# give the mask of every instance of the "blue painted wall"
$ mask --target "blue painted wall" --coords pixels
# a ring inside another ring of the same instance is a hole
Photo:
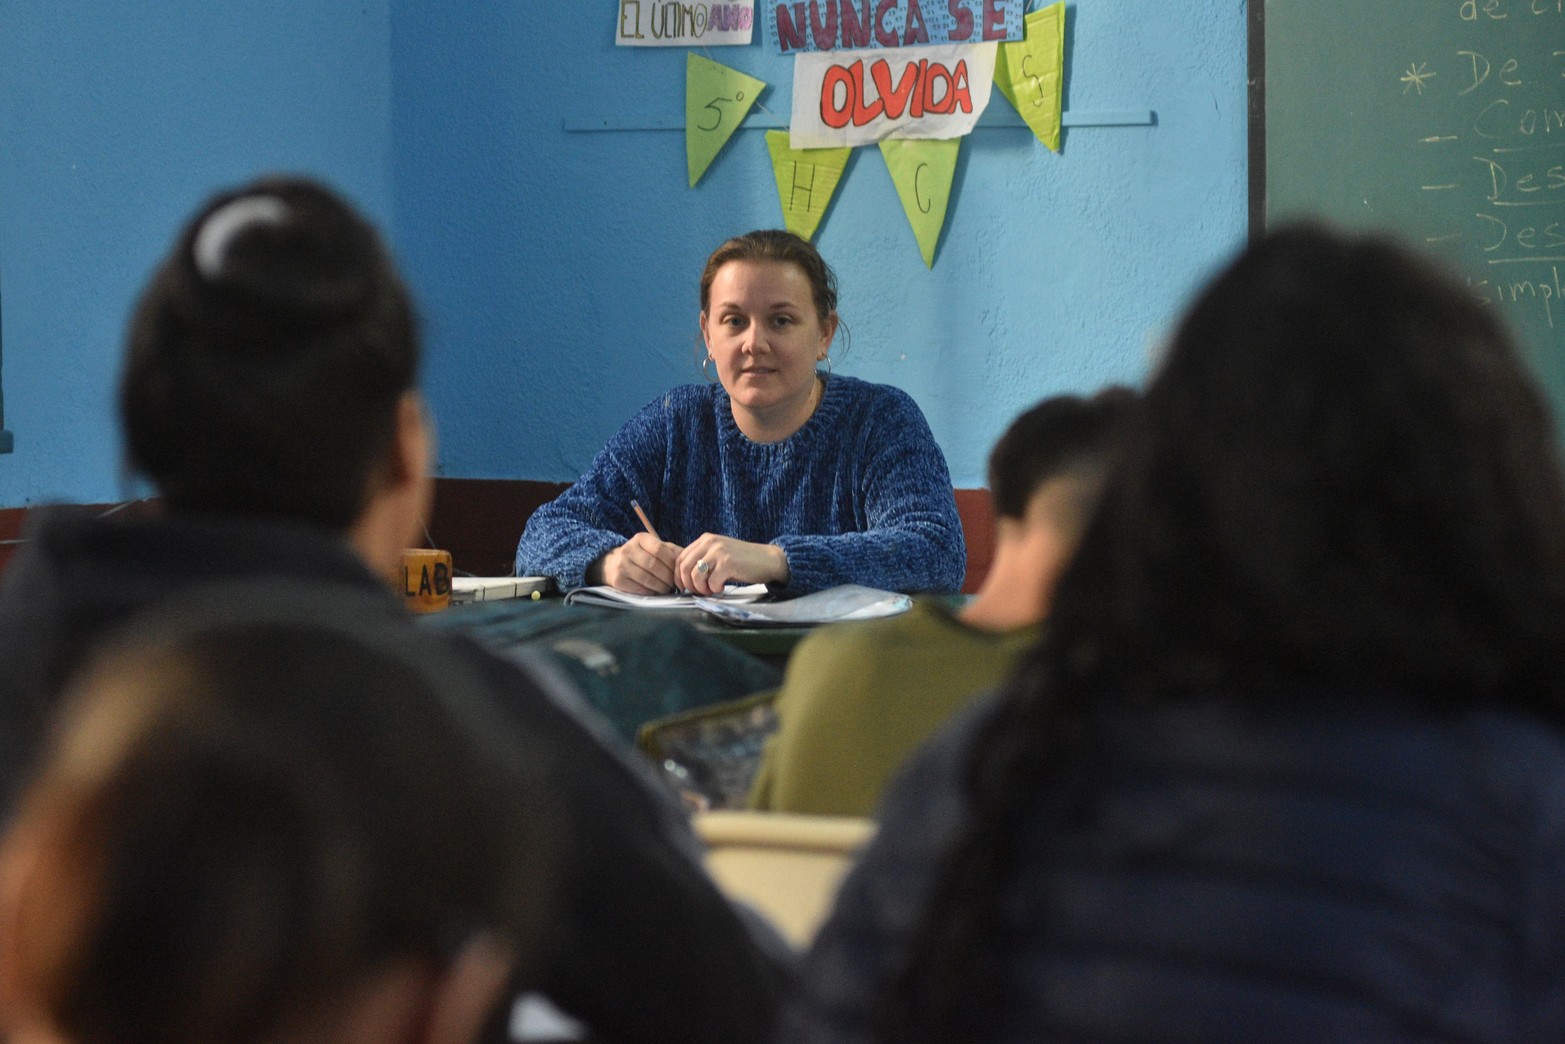
[[[442,470],[452,476],[572,480],[621,421],[669,385],[698,379],[696,281],[706,254],[728,234],[782,222],[762,130],[740,131],[694,190],[687,188],[682,132],[569,133],[561,121],[602,113],[683,118],[684,50],[613,47],[615,0],[593,0],[601,14],[568,20],[542,17],[537,4],[449,0],[392,7],[393,143],[398,241],[425,303],[430,337],[429,390],[442,426]],[[933,271],[925,269],[877,148],[858,149],[816,242],[841,276],[841,312],[854,337],[837,370],[905,387],[923,407],[962,487],[981,485],[988,447],[1016,412],[1047,393],[1142,377],[1149,349],[1195,279],[1243,238],[1245,215],[1245,4],[1230,0],[1151,5],[1144,0],[1084,0],[1068,4],[1068,110],[1155,109],[1156,127],[1067,129],[1062,155],[1052,154],[1023,129],[980,129],[965,142],[946,231]],[[772,83],[760,102],[776,114],[790,111],[791,60],[772,55],[758,34],[748,48],[710,48],[709,56]]]
[[[695,282],[706,253],[729,233],[781,223],[762,132],[741,131],[695,190],[687,189],[680,132],[568,133],[564,120],[606,113],[681,118],[685,51],[613,47],[614,0],[574,22],[544,15],[551,5],[500,0],[379,0],[334,5],[305,0],[246,5],[177,0],[156,4],[0,0],[0,292],[3,302],[6,425],[17,435],[16,453],[0,457],[0,508],[54,498],[103,502],[122,495],[111,405],[125,314],[146,273],[186,214],[211,189],[268,168],[306,169],[334,181],[384,224],[423,306],[429,350],[427,387],[441,427],[441,472],[450,476],[569,480],[633,410],[673,383],[698,379]],[[1040,395],[1144,376],[1150,351],[1188,290],[1244,236],[1245,3],[1235,0],[1150,5],[1141,0],[1089,0],[1069,4],[1067,110],[1154,109],[1156,127],[1067,129],[1062,155],[1050,154],[1024,130],[980,129],[965,143],[945,236],[933,271],[924,268],[877,149],[857,150],[817,241],[842,278],[841,311],[854,337],[838,371],[902,385],[922,404],[962,486],[982,485],[984,455],[1009,418]],[[711,56],[768,81],[767,109],[788,111],[791,63],[769,53],[759,41],[746,48],[712,48]]]
[[[113,404],[124,328],[133,299],[187,216],[212,191],[268,170],[306,171],[328,179],[389,223],[390,56],[388,0],[269,0],[265,3],[164,0],[148,3],[101,0],[0,0],[0,294],[6,427],[15,434],[15,452],[0,456],[0,508],[53,499],[101,503],[124,496]]]

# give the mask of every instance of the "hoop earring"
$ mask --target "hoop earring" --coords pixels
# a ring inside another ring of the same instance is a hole
[[[701,361],[701,371],[705,380],[709,384],[716,384],[720,382],[708,372],[707,364],[713,361],[714,357],[709,354]]]
[[[817,375],[827,377],[832,376],[833,370],[833,365],[829,354],[821,360],[825,362],[827,368],[824,374],[817,370]]]

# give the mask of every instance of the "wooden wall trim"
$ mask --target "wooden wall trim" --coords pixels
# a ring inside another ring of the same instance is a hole
[[[428,529],[433,545],[451,552],[455,569],[481,576],[498,576],[511,574],[517,543],[525,523],[535,509],[552,500],[568,487],[569,483],[551,483],[526,480],[442,479],[436,481],[435,502]]]
[[[1,572],[17,549],[28,510],[21,508],[0,509],[0,570]]]
[[[569,484],[532,481],[440,478],[436,482],[435,505],[427,528],[433,545],[451,552],[455,568],[478,575],[506,575],[511,571],[516,544],[526,520],[536,508],[558,496]],[[967,541],[967,576],[963,591],[973,593],[987,573],[993,555],[994,519],[991,499],[986,489],[957,489],[955,494]],[[7,564],[17,548],[30,508],[0,509],[0,571]],[[110,505],[96,505],[106,510]]]

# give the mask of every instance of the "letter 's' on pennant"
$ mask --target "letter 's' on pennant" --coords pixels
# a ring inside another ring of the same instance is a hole
[[[701,56],[689,52],[687,56],[686,143],[689,186],[694,187],[743,120],[766,86],[765,82]]]
[[[879,142],[879,147],[891,175],[926,266],[931,268],[947,211],[961,139],[943,140],[886,139]]]
[[[775,176],[786,229],[806,239],[812,239],[837,188],[851,153],[851,148],[797,149],[790,148],[790,136],[788,131],[769,131],[766,136]]]
[[[1025,20],[1026,34],[1024,41],[1002,43],[999,47],[994,73],[995,82],[1003,96],[1012,104],[1040,141],[1056,153],[1060,148],[1065,23],[1066,19],[1065,2],[1061,1],[1027,15]]]

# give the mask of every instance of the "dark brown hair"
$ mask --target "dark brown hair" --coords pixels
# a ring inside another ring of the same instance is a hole
[[[711,286],[719,270],[726,264],[736,261],[767,261],[796,265],[809,281],[818,319],[823,321],[837,309],[837,282],[835,274],[811,242],[791,232],[782,230],[756,230],[727,240],[712,253],[703,270],[700,281],[700,304],[702,313],[709,311]]]

